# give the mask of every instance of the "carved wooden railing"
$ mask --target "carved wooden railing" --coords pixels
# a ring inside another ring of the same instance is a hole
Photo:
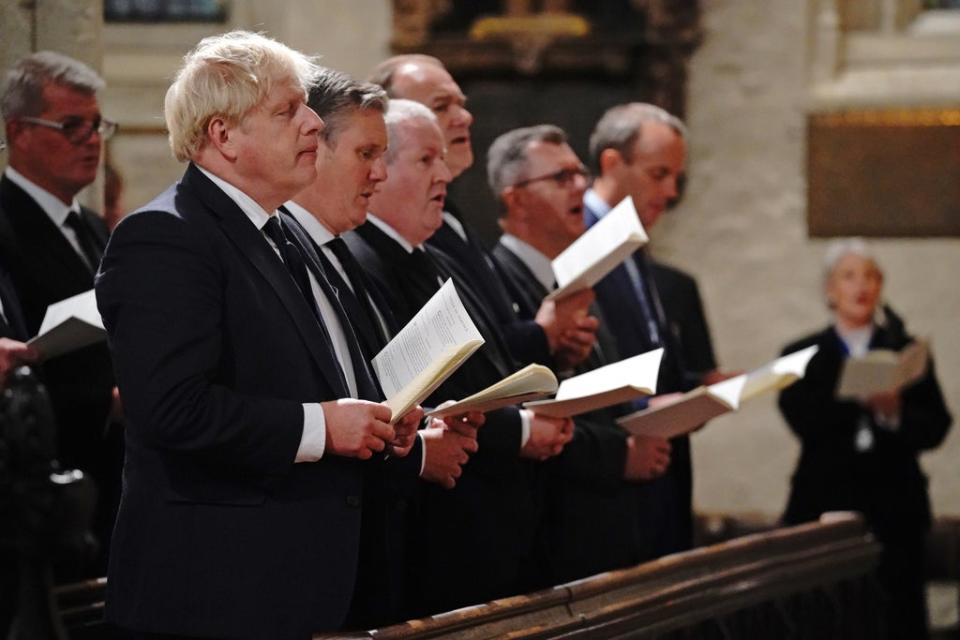
[[[552,638],[667,638],[828,637],[861,638],[875,637],[882,622],[877,615],[879,594],[872,575],[880,551],[858,516],[849,515],[817,523],[752,535],[621,570],[603,574],[525,596],[519,596],[372,631],[315,636],[319,640],[336,638],[392,640],[502,637],[531,639]]]
[[[756,532],[623,570],[609,572],[528,595],[518,596],[370,631],[316,635],[315,640],[349,639],[409,640],[506,637],[516,639],[658,638],[671,640],[685,638],[882,638],[882,608],[873,574],[880,549],[857,515],[845,514],[828,516],[815,524],[763,531],[773,523],[761,517],[716,517],[700,520],[708,524],[707,539],[721,540],[750,530]],[[61,618],[73,637],[87,637],[101,625],[105,578],[57,588],[55,595]],[[931,579],[960,581],[960,517],[937,519],[928,549]]]

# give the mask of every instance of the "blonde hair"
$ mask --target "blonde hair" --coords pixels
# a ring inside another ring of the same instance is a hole
[[[164,112],[172,152],[179,161],[187,161],[194,157],[204,144],[206,127],[212,118],[220,117],[235,126],[254,108],[260,104],[276,85],[288,84],[301,87],[305,96],[320,70],[314,59],[263,35],[246,31],[234,31],[203,39],[184,59],[184,64],[165,95]]]

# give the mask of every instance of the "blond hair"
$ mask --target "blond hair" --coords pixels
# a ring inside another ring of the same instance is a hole
[[[288,84],[301,87],[305,95],[319,73],[319,67],[313,59],[263,35],[246,31],[235,31],[203,39],[184,59],[184,63],[166,94],[164,112],[172,152],[179,161],[191,160],[204,145],[207,126],[212,118],[221,116],[228,124],[236,125],[278,85]]]

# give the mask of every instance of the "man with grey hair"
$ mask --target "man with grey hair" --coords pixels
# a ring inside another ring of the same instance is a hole
[[[661,476],[670,463],[670,445],[662,438],[628,436],[615,422],[616,417],[632,410],[627,405],[577,418],[574,438],[554,464],[553,474],[545,485],[545,519],[554,524],[541,530],[542,548],[550,550],[540,559],[541,571],[557,583],[640,562],[651,555],[645,544],[646,534],[656,525],[644,510],[644,483]],[[492,251],[521,317],[532,317],[541,301],[555,285],[550,261],[583,234],[582,196],[587,185],[586,170],[568,143],[565,132],[554,125],[541,125],[511,130],[495,139],[487,155],[488,180],[503,209],[499,223],[504,233]],[[616,345],[601,322],[598,332],[598,347],[576,372],[583,373],[618,360]]]
[[[315,180],[320,118],[306,106],[306,91],[318,73],[314,61],[265,36],[240,31],[204,39],[187,56],[166,96],[164,111],[175,156],[191,161],[182,179],[149,204],[125,218],[114,231],[97,276],[97,300],[108,334],[128,418],[124,492],[111,551],[106,614],[109,621],[138,633],[229,638],[307,638],[317,631],[341,628],[347,615],[356,575],[362,513],[364,462],[384,451],[400,458],[408,453],[423,412],[416,408],[394,425],[338,296],[323,274],[306,268],[317,256],[282,223],[276,209]]]
[[[522,581],[538,522],[536,494],[529,478],[541,461],[561,452],[572,432],[572,422],[532,416],[528,411],[513,406],[486,413],[486,422],[477,434],[479,449],[465,466],[452,491],[422,484],[419,503],[408,538],[416,543],[407,585],[413,615],[434,613],[522,592],[530,586]],[[435,251],[425,243],[441,225],[445,195],[452,174],[444,161],[445,142],[435,116],[423,104],[392,98],[386,118],[390,151],[386,155],[388,177],[371,199],[367,222],[345,236],[354,254],[390,302],[390,309],[402,325],[409,321],[449,277],[453,279],[458,293],[486,343],[432,395],[427,404],[465,397],[504,378],[518,368],[481,295],[436,259]]]
[[[682,391],[723,378],[717,371],[702,304],[694,279],[678,270],[654,263],[642,248],[596,285],[597,299],[624,358],[662,346],[665,350],[658,385],[660,395]],[[681,121],[658,106],[641,103],[630,103],[610,108],[598,122],[590,139],[590,155],[598,173],[592,187],[584,194],[585,224],[591,227],[625,197],[632,197],[640,222],[649,230],[678,195],[679,182],[686,165],[686,129]],[[673,461],[667,473],[654,482],[650,506],[658,526],[651,544],[654,557],[692,546],[692,479],[688,436],[672,438]]]
[[[0,258],[8,271],[23,312],[27,337],[36,335],[48,305],[89,290],[107,240],[107,228],[99,216],[79,204],[77,194],[96,179],[103,143],[117,126],[101,116],[96,93],[105,86],[99,75],[84,63],[56,52],[44,51],[23,57],[7,72],[0,103],[5,126],[9,163],[0,182]],[[82,572],[84,576],[103,574],[119,494],[122,457],[122,435],[118,425],[105,429],[114,401],[113,370],[106,344],[100,343],[48,361],[42,367],[58,425],[58,451],[60,463],[86,471],[97,484],[99,495],[93,530],[102,546],[95,565]]]

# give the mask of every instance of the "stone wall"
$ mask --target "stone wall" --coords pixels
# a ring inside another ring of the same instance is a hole
[[[786,342],[824,326],[828,320],[820,288],[820,262],[826,242],[806,237],[805,127],[807,35],[804,4],[789,0],[752,1],[708,0],[704,4],[704,43],[693,58],[688,103],[688,122],[691,132],[690,180],[685,201],[662,221],[652,234],[656,254],[698,276],[721,364],[732,369],[750,368],[775,356]],[[758,510],[776,515],[783,507],[798,448],[776,408],[772,397],[713,423],[693,437],[696,508],[708,511]],[[956,330],[960,301],[956,280],[960,267],[960,241],[953,239],[930,240],[886,240],[873,243],[887,276],[886,297],[905,317],[912,333],[931,336],[940,379],[952,410],[960,410],[960,333]],[[941,448],[923,457],[936,513],[960,513],[960,429],[955,429]]]

